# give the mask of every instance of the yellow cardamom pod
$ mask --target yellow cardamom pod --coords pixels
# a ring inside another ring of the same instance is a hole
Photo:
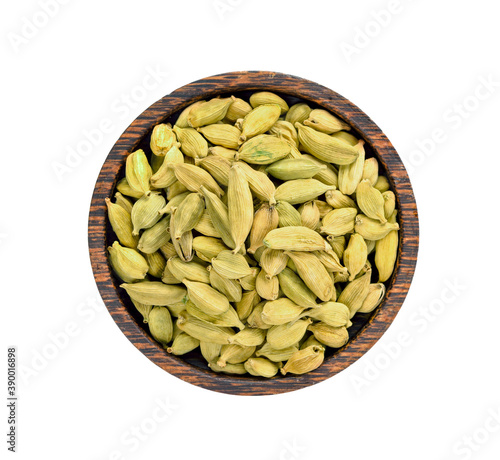
[[[189,126],[195,128],[216,123],[224,118],[233,101],[233,98],[215,98],[206,102],[199,104],[194,107],[192,107],[187,117]]]
[[[272,378],[278,373],[279,367],[277,364],[265,358],[249,358],[244,364],[245,368],[251,375],[263,377],[268,378]]]
[[[312,345],[296,352],[290,357],[285,365],[281,368],[281,372],[284,376],[288,373],[299,375],[307,373],[312,371],[319,367],[324,362],[324,352],[325,350],[323,346]]]
[[[344,131],[339,131],[334,133],[329,136],[336,139],[337,139],[352,146],[356,146],[359,141],[355,136],[350,133],[348,133]]]
[[[180,314],[177,320],[177,325],[182,331],[203,342],[210,342],[223,345],[229,343],[229,340],[235,335],[233,330],[227,327],[221,327],[199,319],[186,312]]]
[[[211,155],[221,157],[226,159],[232,161],[234,160],[237,153],[237,150],[231,149],[216,145],[217,146],[210,147],[208,152],[210,156]]]
[[[367,240],[371,240],[375,241],[379,240],[383,238],[390,232],[394,230],[399,230],[399,225],[396,223],[387,222],[382,224],[377,220],[372,219],[362,214],[356,215],[354,230]]]
[[[291,106],[289,110],[286,114],[285,120],[289,122],[294,125],[297,123],[303,123],[309,116],[312,110],[306,103],[298,103]]]
[[[346,244],[346,240],[345,236],[329,236],[331,235],[327,236],[327,240],[330,244],[333,250],[337,256],[339,260],[343,258],[343,254],[345,250]]]
[[[286,201],[281,201],[276,203],[276,208],[278,215],[278,225],[280,228],[285,227],[298,227],[302,226],[301,216],[297,209],[294,208],[291,204]]]
[[[136,248],[139,240],[138,234],[133,235],[133,227],[131,218],[131,214],[118,204],[112,203],[110,199],[106,197],[105,201],[108,212],[108,218],[115,234],[122,245],[131,248]]]
[[[258,330],[266,330],[271,328],[272,326],[265,323],[262,317],[263,309],[266,302],[262,301],[255,306],[247,318],[247,323],[250,328],[255,328]]]
[[[270,278],[277,275],[286,268],[288,260],[288,256],[281,250],[266,248],[263,252],[261,257],[260,264],[265,273],[267,278]]]
[[[192,128],[181,128],[175,125],[173,129],[176,134],[178,139],[181,144],[181,149],[182,153],[188,157],[195,158],[202,158],[208,155],[208,144],[206,140],[196,129]]]
[[[209,173],[218,183],[222,185],[227,186],[229,181],[229,172],[232,166],[231,161],[221,156],[214,155],[210,155],[202,159],[195,160],[196,165],[201,167]]]
[[[155,173],[155,174],[151,176],[150,181],[152,186],[158,189],[161,188],[165,188],[169,187],[175,183],[177,179],[175,175],[174,171],[171,167],[171,164],[184,163],[184,157],[182,153],[176,144],[164,155],[164,161]]]
[[[315,179],[299,179],[295,180],[289,180],[277,187],[275,195],[276,200],[281,201],[286,201],[291,204],[301,204],[315,199],[326,192],[326,191],[335,189],[335,186],[327,185]]]
[[[168,309],[162,306],[155,306],[152,310],[149,315],[149,329],[151,334],[155,340],[163,345],[167,345],[172,340],[173,330],[173,325],[170,313]]]
[[[162,216],[159,211],[165,206],[166,202],[165,198],[160,193],[152,192],[151,194],[142,196],[133,206],[131,214],[131,219],[133,226],[133,235],[138,235],[141,229],[148,229],[157,223]]]
[[[345,208],[357,208],[357,204],[353,199],[348,196],[343,194],[340,190],[331,190],[326,192],[325,196],[327,203],[331,206],[336,209]]]
[[[266,235],[272,230],[277,229],[279,218],[278,213],[275,207],[270,205],[267,203],[262,203],[259,209],[255,212],[250,233],[250,245],[246,252],[253,254],[260,247],[264,245],[263,240]]]
[[[327,169],[327,165],[320,165],[307,158],[302,158],[298,159],[285,159],[277,161],[266,168],[266,171],[274,177],[284,181],[300,179],[311,179],[319,172]]]
[[[161,279],[166,266],[166,261],[162,254],[158,251],[148,254],[144,254],[148,264],[149,268],[148,273],[152,276],[156,278]]]
[[[350,236],[349,242],[343,256],[344,263],[350,274],[349,281],[353,280],[366,264],[368,254],[366,242],[362,236],[356,233],[355,233]]]
[[[348,307],[341,303],[331,301],[320,304],[317,308],[307,310],[304,314],[311,318],[322,322],[332,327],[340,327],[347,326],[350,318],[350,311]]]
[[[244,248],[244,244],[251,230],[253,221],[253,197],[245,173],[237,163],[229,170],[229,177],[227,194],[228,204],[228,213],[230,232],[235,245],[233,252],[237,252],[242,248]]]
[[[338,187],[343,194],[348,195],[352,195],[356,190],[362,178],[365,158],[364,141],[360,140],[353,148],[358,152],[358,156],[354,162],[347,165],[343,165],[339,166],[338,181]]]
[[[221,344],[212,343],[210,342],[200,341],[200,349],[201,353],[205,360],[209,363],[217,360],[218,356],[219,357],[222,346]]]
[[[249,139],[261,134],[263,134],[270,130],[280,117],[281,109],[279,105],[275,104],[263,104],[255,108],[245,116],[245,117],[241,122],[241,134],[239,138],[239,143],[242,144]]]
[[[315,230],[319,227],[321,217],[320,216],[320,211],[317,205],[314,201],[310,201],[305,203],[299,207],[299,211],[301,218],[302,226]]]
[[[384,214],[387,220],[388,219],[389,219],[394,212],[396,207],[396,199],[395,194],[391,191],[390,190],[383,193],[382,192],[382,196],[384,200]]]
[[[228,344],[222,346],[219,358],[217,361],[217,365],[223,368],[228,364],[238,364],[243,363],[255,353],[256,347],[254,346],[243,346],[236,344]]]
[[[256,164],[263,165],[270,164],[284,158],[290,153],[291,147],[286,141],[270,135],[262,134],[249,139],[241,146],[236,156],[236,160],[241,160],[251,164]]]
[[[310,112],[308,119],[304,120],[303,125],[313,128],[322,133],[331,134],[338,131],[345,130],[350,130],[350,126],[345,123],[341,120],[333,115],[329,112],[323,109],[315,109]]]
[[[330,163],[341,165],[348,165],[352,163],[358,158],[359,154],[358,150],[344,142],[314,129],[295,122],[295,127],[297,128],[299,141],[305,150],[320,160]]]
[[[188,279],[189,281],[193,281],[208,284],[210,283],[210,279],[209,274],[207,268],[199,263],[193,261],[189,262],[184,262],[178,257],[171,257],[167,262],[167,266],[171,274],[180,281],[184,279]]]
[[[130,214],[132,209],[133,205],[132,201],[123,196],[120,192],[116,192],[118,193],[115,193],[115,203],[122,207],[125,210]]]
[[[390,189],[390,185],[386,177],[384,176],[379,176],[376,183],[375,183],[374,187],[380,191],[382,194]]]
[[[393,272],[398,253],[399,235],[397,229],[390,231],[388,234],[376,242],[375,247],[375,262],[379,275],[379,282],[384,282],[389,279]],[[395,211],[389,219],[390,224],[396,223],[396,215],[397,211]]]
[[[250,328],[245,328],[229,338],[228,341],[231,344],[237,344],[243,346],[257,346],[261,345],[264,341],[266,337],[266,332],[265,330]]]
[[[143,193],[137,191],[130,186],[126,178],[124,178],[119,181],[118,182],[116,187],[118,191],[124,195],[137,199],[144,195],[143,194]]]
[[[247,372],[243,364],[228,364],[224,367],[220,367],[217,363],[213,362],[209,362],[208,365],[213,372],[220,372],[228,374],[246,374]]]
[[[193,239],[193,248],[196,252],[196,255],[202,260],[206,262],[211,262],[212,259],[218,255],[221,251],[228,250],[228,247],[218,238],[211,237],[205,236],[199,236]]]
[[[300,226],[290,226],[271,230],[264,239],[264,245],[269,248],[274,249],[278,249],[292,251],[310,251],[331,250],[330,246],[319,233],[306,227]]]
[[[226,278],[218,274],[211,266],[210,266],[207,268],[209,276],[209,281],[210,285],[223,294],[227,297],[230,302],[240,302],[242,299],[242,288],[238,281],[231,279]]]
[[[152,169],[147,159],[143,150],[138,150],[128,155],[126,162],[126,176],[127,182],[132,189],[143,194],[148,194],[150,191],[150,179],[152,175]]]
[[[192,351],[196,349],[200,344],[199,340],[183,332],[182,332],[174,338],[173,342],[166,350],[168,353],[176,355],[183,355]]]
[[[116,274],[125,282],[130,283],[144,279],[148,271],[149,267],[145,258],[137,251],[131,248],[123,247],[116,241],[108,248],[109,254],[109,260],[112,267]]]
[[[299,306],[286,297],[285,297],[272,301],[265,302],[262,312],[262,320],[269,325],[282,325],[298,319],[303,311],[304,307]]]
[[[244,162],[238,162],[237,164],[244,170],[247,180],[252,191],[255,194],[257,198],[263,201],[268,201],[270,205],[274,205],[276,201],[274,197],[276,189],[274,184],[267,175],[259,171],[255,170],[248,164]]]
[[[179,127],[180,128],[187,128],[189,127],[188,118],[190,111],[194,108],[206,102],[205,100],[201,100],[194,103],[185,108],[181,113],[178,118],[175,124],[175,126]]]
[[[352,318],[361,307],[369,292],[369,289],[371,277],[371,268],[365,274],[347,284],[347,285],[341,293],[337,301],[347,306],[350,311],[350,317]]]
[[[225,250],[227,251],[222,251],[211,261],[214,270],[220,275],[228,279],[240,279],[253,273],[248,263],[243,255]]]
[[[257,276],[255,282],[255,288],[260,297],[267,300],[276,300],[279,295],[279,281],[277,276],[267,277],[265,271],[261,270]]]
[[[252,107],[255,108],[262,105],[267,104],[276,104],[280,106],[281,110],[281,114],[285,114],[289,109],[288,105],[284,99],[274,93],[270,92],[262,91],[264,92],[259,92],[253,93],[250,97],[249,101]]]
[[[272,347],[267,342],[254,354],[258,357],[263,356],[271,361],[276,362],[286,361],[291,358],[291,356],[299,350],[297,346],[291,346],[284,349],[279,350]]]
[[[185,164],[171,164],[178,181],[182,183],[188,190],[195,192],[200,192],[202,187],[203,187],[220,197],[224,193],[223,191],[211,175],[203,169],[197,166],[183,163]]]
[[[256,289],[256,279],[261,269],[253,267],[251,269],[251,274],[241,278],[239,281],[243,289],[247,291],[251,291]]]
[[[365,299],[361,307],[357,313],[369,313],[373,311],[382,301],[384,297],[386,292],[386,286],[382,283],[377,283],[375,284],[370,284],[368,296]]]
[[[125,283],[119,286],[126,290],[131,299],[146,305],[167,306],[181,301],[185,298],[187,291],[182,287],[171,285],[167,285],[161,282],[153,281],[141,281],[141,282],[130,284]]]
[[[319,297],[322,301],[329,301],[333,294],[334,288],[334,284],[330,275],[319,259],[313,254],[306,252],[285,251],[286,253],[294,263],[298,271],[299,275],[310,290]]]
[[[234,124],[237,120],[242,119],[249,113],[252,111],[251,105],[247,102],[240,98],[233,97],[233,101],[228,110],[226,114],[226,120]]]
[[[205,209],[205,202],[203,196],[199,193],[191,193],[180,203],[175,213],[175,217],[172,215],[173,222],[175,229],[175,234],[171,234],[173,238],[180,240],[183,234],[193,229],[199,221]]]
[[[248,317],[252,311],[253,307],[260,302],[260,298],[255,290],[251,290],[243,293],[241,297],[241,300],[236,302],[235,307],[239,317],[241,321],[245,321]]]
[[[314,335],[317,340],[323,344],[333,348],[340,348],[346,344],[349,339],[349,335],[346,327],[333,327],[321,322],[314,324],[309,326],[308,328]]]
[[[274,349],[282,349],[287,348],[296,344],[301,340],[312,322],[310,318],[304,320],[300,320],[285,324],[271,327],[267,333],[267,341]]]
[[[279,280],[279,285],[286,297],[288,298],[298,305],[305,308],[313,308],[317,307],[316,301],[316,297],[297,274],[289,268],[285,268],[281,273],[277,275]]]
[[[369,180],[362,180],[357,187],[356,192],[356,197],[359,207],[364,214],[373,219],[378,219],[383,224],[387,222],[385,215],[385,200],[381,193],[375,188],[371,186]]]
[[[239,140],[242,132],[236,127],[229,124],[212,124],[197,129],[208,141],[215,145],[224,147],[228,149],[239,149]]]
[[[379,166],[378,161],[373,157],[365,160],[364,164],[363,169],[362,179],[368,180],[373,187],[376,183],[378,178]]]
[[[342,208],[338,209],[335,209],[329,212],[322,220],[322,227],[320,227],[320,232],[333,236],[341,236],[351,232],[354,230],[356,216],[358,212],[356,208]]]
[[[141,252],[151,254],[159,250],[159,249],[170,241],[170,235],[169,230],[170,220],[169,216],[167,216],[148,229],[144,231],[139,240],[137,247]]]

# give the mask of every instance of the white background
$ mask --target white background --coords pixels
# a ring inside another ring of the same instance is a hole
[[[445,0],[309,1],[213,0],[182,2],[151,0],[67,1],[48,17],[38,1],[4,2],[0,16],[2,69],[0,76],[2,143],[0,175],[0,236],[2,322],[1,375],[6,389],[6,347],[17,345],[19,364],[18,458],[85,459],[200,458],[207,459],[423,459],[497,459],[500,451],[500,306],[498,300],[498,209],[500,80],[498,2]],[[362,108],[385,131],[409,169],[419,209],[421,234],[418,266],[409,296],[389,331],[363,358],[333,379],[290,394],[262,397],[239,397],[214,393],[180,381],[152,364],[125,338],[102,305],[92,276],[87,249],[87,216],[94,183],[109,150],[128,124],[153,102],[177,88],[202,77],[233,70],[275,70],[308,78],[335,90]],[[1,420],[2,456],[6,453],[6,411]],[[94,142],[85,150],[86,132],[94,130]],[[71,149],[86,153],[85,157],[67,157]],[[157,72],[156,82],[146,75]],[[424,141],[435,135],[439,142]]]

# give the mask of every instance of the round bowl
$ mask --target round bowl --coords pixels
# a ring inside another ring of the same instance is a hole
[[[272,72],[251,71],[228,73],[207,78],[191,83],[162,98],[138,116],[117,141],[105,161],[97,181],[91,203],[88,232],[90,256],[95,279],[102,298],[114,320],[129,340],[148,358],[167,372],[189,383],[223,393],[245,395],[263,395],[289,392],[320,382],[342,371],[368,351],[384,333],[396,316],[407,294],[413,276],[417,258],[419,230],[417,208],[409,178],[398,154],[387,138],[370,118],[356,106],[332,90],[313,82],[298,77]],[[108,264],[107,248],[113,240],[112,231],[108,223],[105,198],[114,196],[116,182],[124,176],[126,155],[143,146],[149,152],[149,135],[156,124],[175,119],[182,109],[196,101],[222,95],[237,94],[244,97],[255,91],[272,91],[282,96],[291,105],[300,99],[314,106],[328,110],[349,124],[355,135],[364,140],[367,153],[376,157],[385,173],[396,196],[400,229],[399,253],[393,275],[386,283],[387,289],[385,299],[372,313],[354,316],[349,341],[345,346],[326,356],[323,364],[317,369],[305,375],[295,376],[290,374],[269,379],[255,377],[218,374],[210,370],[200,354],[195,352],[180,357],[169,354],[150,336],[142,321]]]

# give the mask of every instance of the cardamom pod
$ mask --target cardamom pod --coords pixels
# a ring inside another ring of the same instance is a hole
[[[251,164],[267,165],[284,158],[290,153],[291,147],[287,142],[271,135],[261,134],[246,141],[240,148],[236,156],[236,160],[241,160]]]
[[[148,323],[149,319],[149,315],[153,308],[153,306],[149,305],[142,304],[131,299],[133,304],[137,310],[142,315],[144,323]]]
[[[324,362],[324,352],[325,350],[323,346],[318,346],[314,345],[297,351],[289,358],[287,362],[281,369],[281,372],[284,376],[288,373],[299,375],[310,372],[318,368]]]
[[[260,269],[252,267],[251,270],[251,274],[241,278],[239,281],[243,289],[247,291],[251,291],[256,289],[256,279],[259,273],[260,273]]]
[[[371,277],[371,268],[364,275],[348,283],[338,298],[338,302],[347,306],[350,311],[350,317],[352,318],[356,312],[360,309],[369,292],[369,289]]]
[[[272,378],[277,374],[279,369],[278,365],[269,360],[265,358],[249,358],[244,364],[245,368],[251,375],[263,377],[268,378]]]
[[[320,227],[320,232],[333,236],[341,236],[353,231],[355,227],[355,221],[358,210],[355,208],[341,208],[339,209],[335,209],[329,212],[322,220],[322,227]]]
[[[147,261],[149,267],[148,272],[150,275],[156,278],[161,279],[163,275],[166,265],[166,261],[162,254],[158,251],[152,253],[146,253],[144,254]]]
[[[173,164],[184,163],[184,157],[182,153],[179,149],[177,145],[174,145],[164,156],[163,162],[155,174],[151,176],[150,181],[152,186],[158,189],[161,188],[165,188],[169,187],[174,184],[177,180],[174,171],[170,165]]]
[[[118,192],[116,193],[115,194],[115,203],[122,207],[125,210],[130,214],[132,209],[133,205],[132,201],[128,199],[119,192]]]
[[[220,197],[224,193],[212,176],[205,170],[197,166],[183,163],[185,164],[173,164],[171,165],[179,182],[180,182],[189,190],[193,192],[200,192],[202,186],[203,187]]]
[[[209,155],[221,157],[226,159],[232,161],[234,160],[237,153],[237,150],[230,149],[215,145],[217,146],[210,147],[208,151]]]
[[[132,235],[137,236],[140,230],[150,228],[158,222],[162,216],[159,212],[166,204],[165,198],[159,192],[152,192],[148,195],[143,195],[133,206],[131,214],[131,219],[133,227]]]
[[[278,249],[292,251],[308,251],[331,250],[330,245],[323,238],[320,234],[306,227],[300,226],[293,227],[291,226],[271,230],[264,239],[264,245],[269,248],[274,249]]]
[[[294,208],[291,204],[286,201],[281,201],[276,203],[276,208],[278,215],[278,226],[281,228],[290,226],[291,227],[301,227],[302,225],[301,216],[297,209]]]
[[[297,128],[299,141],[305,150],[320,160],[330,163],[341,165],[348,165],[352,163],[358,158],[359,154],[358,150],[342,141],[328,135],[315,130],[316,129],[295,122],[295,127]]]
[[[392,214],[394,213],[396,206],[396,199],[395,194],[391,191],[390,190],[383,193],[382,192],[382,196],[384,200],[384,214],[386,219],[389,219]]]
[[[220,239],[206,236],[199,236],[193,239],[193,249],[196,251],[196,255],[201,259],[206,262],[211,262],[212,259],[218,255],[221,251],[228,250],[228,247],[224,245]]]
[[[255,281],[255,288],[260,297],[267,300],[277,300],[279,293],[279,281],[277,276],[267,277],[265,271],[261,270],[257,276]]]
[[[390,189],[390,185],[386,177],[384,176],[379,176],[376,183],[375,183],[374,187],[382,193],[383,193],[389,190]]]
[[[309,319],[294,321],[294,322],[276,326],[272,326],[267,332],[267,341],[269,345],[276,349],[282,349],[290,347],[299,342],[312,322],[312,320],[308,318]]]
[[[299,275],[310,290],[319,297],[322,301],[329,301],[333,295],[334,285],[331,277],[326,269],[319,259],[313,254],[306,252],[298,252],[286,251],[286,253],[294,263],[298,271]]]
[[[379,170],[379,165],[376,159],[372,157],[365,160],[363,168],[362,180],[366,180],[365,179],[369,181],[370,185],[374,186],[377,182]]]
[[[368,254],[366,242],[362,236],[356,233],[351,235],[348,245],[343,255],[344,262],[350,274],[349,281],[353,281],[354,279],[366,264]]]
[[[348,196],[343,194],[340,190],[330,190],[325,193],[325,197],[328,204],[336,209],[345,208],[357,208],[357,204],[353,199]]]
[[[200,104],[191,109],[187,118],[189,126],[195,128],[216,123],[224,118],[233,101],[233,98],[215,98]]]
[[[233,97],[233,101],[228,110],[226,114],[226,120],[233,123],[240,119],[243,119],[246,115],[252,111],[252,106],[244,100],[240,98]]]
[[[181,282],[184,279],[201,283],[210,284],[210,278],[209,273],[206,267],[198,263],[193,261],[189,262],[184,262],[178,257],[171,257],[167,262],[167,266],[171,274]]]
[[[152,175],[152,169],[143,150],[140,149],[128,155],[126,162],[126,176],[127,182],[131,188],[140,193],[145,194],[150,193],[150,179]]]
[[[208,268],[209,278],[210,285],[223,294],[227,297],[230,302],[240,302],[242,299],[242,287],[236,280],[230,279],[223,277],[216,272],[210,265]]]
[[[253,217],[252,227],[250,233],[250,245],[246,252],[254,254],[256,250],[264,245],[263,241],[265,236],[272,230],[276,229],[278,226],[279,217],[278,212],[275,207],[270,205],[267,203],[263,203],[255,213]]]
[[[151,254],[159,250],[159,249],[170,241],[169,224],[170,226],[170,217],[167,216],[148,229],[143,232],[139,240],[137,247],[141,252]]]
[[[161,157],[164,157],[171,148],[177,143],[177,139],[175,134],[172,129],[171,125],[162,123],[155,126],[153,129],[150,140],[150,147],[154,155]]]
[[[211,261],[214,270],[220,275],[228,279],[240,279],[253,273],[245,258],[240,254],[235,254],[234,252],[225,250],[227,251],[222,251]]]
[[[178,327],[183,331],[202,342],[210,342],[223,345],[229,343],[229,340],[233,338],[235,334],[233,330],[227,327],[220,327],[199,319],[185,312],[178,316],[177,323]]]
[[[167,345],[172,340],[173,330],[173,325],[170,313],[168,309],[162,306],[155,306],[151,311],[149,315],[149,329],[151,334],[155,340],[163,345]]]
[[[228,341],[231,344],[237,344],[243,346],[257,346],[261,345],[264,341],[266,337],[266,332],[265,330],[250,328],[245,328],[229,338]]]
[[[244,248],[244,244],[250,232],[253,221],[253,197],[244,171],[237,163],[229,170],[229,180],[227,193],[228,205],[228,213],[230,232],[235,245],[233,252],[236,253],[242,248]]]
[[[277,275],[286,268],[288,257],[289,256],[285,255],[283,250],[278,250],[274,249],[266,248],[263,252],[261,257],[260,264],[268,279],[272,278],[272,277]]]
[[[242,293],[241,300],[236,302],[235,307],[239,317],[241,321],[245,321],[248,317],[252,311],[253,307],[257,305],[260,301],[260,298],[255,290],[253,290]]]
[[[237,164],[244,170],[247,180],[252,191],[255,194],[257,198],[263,201],[268,201],[271,206],[277,203],[274,197],[276,189],[274,184],[267,175],[259,171],[253,169],[251,166],[244,162],[238,162]]]
[[[291,204],[300,204],[315,199],[326,192],[326,191],[335,189],[335,186],[327,185],[315,179],[299,179],[295,180],[289,180],[277,187],[275,195],[276,200],[281,201],[286,201]]]
[[[137,199],[143,196],[143,193],[137,191],[130,186],[126,178],[124,178],[119,181],[118,182],[116,188],[118,191],[124,195]]]
[[[257,92],[252,94],[249,101],[252,107],[255,108],[262,105],[267,104],[278,104],[281,108],[281,114],[285,114],[289,109],[288,105],[284,99],[272,92],[262,91],[264,92]]]
[[[297,103],[290,107],[290,108],[286,115],[285,120],[289,122],[294,125],[297,123],[303,123],[309,116],[312,110],[306,103]]]
[[[258,357],[263,356],[271,361],[276,362],[286,361],[291,358],[291,356],[299,350],[297,346],[292,346],[279,350],[272,347],[266,342],[260,349],[256,351],[255,355]]]
[[[339,167],[338,180],[338,187],[343,194],[350,195],[354,193],[362,178],[365,158],[364,141],[360,140],[353,148],[358,152],[358,156],[354,162],[347,165],[342,165]]]
[[[239,139],[239,143],[242,144],[249,139],[261,134],[263,134],[270,130],[280,117],[281,109],[279,105],[275,104],[263,104],[255,108],[245,116],[245,117],[241,122],[241,134]]]
[[[207,314],[212,315],[220,315],[227,311],[230,305],[228,299],[222,294],[207,284],[199,282],[190,281],[184,278],[182,281],[187,288],[189,299],[200,309]]]
[[[375,188],[371,186],[369,180],[362,180],[357,187],[356,192],[356,197],[359,207],[364,214],[373,219],[378,220],[383,224],[387,222],[385,215],[385,201],[381,193]]]
[[[229,172],[231,168],[231,161],[221,156],[214,155],[210,155],[204,158],[195,160],[196,165],[201,167],[205,170],[220,184],[227,187],[229,180]]]
[[[345,236],[333,236],[329,235],[328,237],[327,235],[327,240],[330,244],[333,250],[339,259],[339,260],[343,258],[343,254],[345,250],[346,244],[346,240]]]
[[[346,327],[333,327],[321,322],[314,324],[309,326],[308,328],[314,335],[317,340],[327,346],[334,348],[340,348],[346,344],[349,339],[349,335]]]
[[[301,307],[308,308],[313,308],[317,307],[316,301],[316,297],[295,272],[289,268],[285,268],[282,272],[278,274],[279,285],[286,297],[293,301],[296,304]]]
[[[396,223],[387,222],[382,224],[377,220],[372,219],[363,214],[359,214],[356,216],[354,230],[367,240],[377,241],[385,237],[390,232],[395,230],[399,230],[399,225]]]
[[[326,165],[319,165],[307,158],[301,158],[299,159],[283,159],[276,162],[267,167],[266,171],[274,177],[284,181],[302,179],[310,179],[312,178],[321,171],[327,169]]]
[[[215,343],[200,341],[200,350],[203,357],[208,363],[216,361],[220,354],[222,346],[223,345]]]
[[[188,353],[196,349],[200,345],[200,341],[196,338],[192,337],[184,332],[182,332],[175,337],[172,344],[166,350],[168,353],[176,355],[183,355]]]
[[[238,364],[243,363],[255,353],[256,347],[254,346],[243,346],[236,344],[228,344],[222,346],[220,356],[217,361],[217,365],[223,368],[228,364]]]
[[[378,283],[374,284],[370,284],[369,288],[369,292],[363,303],[361,307],[356,313],[370,313],[380,304],[384,297],[386,292],[386,286],[382,283]]]
[[[188,121],[188,117],[191,110],[196,107],[206,102],[205,100],[201,100],[194,103],[185,108],[181,113],[178,118],[175,124],[175,126],[179,127],[180,128],[188,128],[189,126]]]
[[[220,235],[224,243],[231,248],[236,247],[229,228],[229,216],[227,207],[218,196],[202,186],[201,191],[205,198],[206,208],[214,226]]]
[[[147,261],[139,252],[134,249],[121,246],[116,240],[108,249],[109,253],[109,261],[116,274],[126,283],[132,283],[144,279],[148,271],[149,267]]]
[[[265,323],[262,317],[263,309],[267,301],[262,301],[255,306],[250,314],[247,318],[247,323],[250,328],[256,328],[260,330],[266,330],[271,328],[272,326]]]
[[[309,202],[305,203],[299,207],[299,211],[301,218],[302,226],[315,230],[319,227],[321,217],[320,216],[320,211],[314,200]]]
[[[137,234],[133,235],[133,227],[130,213],[118,204],[112,203],[110,199],[106,197],[105,202],[107,207],[109,220],[112,228],[118,239],[122,245],[131,248],[136,248],[138,244],[139,238]]]
[[[385,236],[377,241],[375,245],[375,264],[378,271],[380,283],[387,281],[390,277],[392,275],[397,258],[398,253],[399,235],[397,230],[392,230]],[[397,211],[395,211],[389,219],[389,223],[394,224],[396,223],[396,215]]]
[[[203,196],[199,193],[191,193],[180,203],[175,213],[172,217],[175,230],[175,234],[171,236],[179,241],[183,234],[193,229],[199,221],[205,209],[205,202]]]
[[[300,318],[300,316],[304,309],[304,307],[299,306],[287,298],[284,297],[273,301],[266,302],[262,311],[262,320],[269,325],[282,325]]]
[[[329,112],[323,109],[315,109],[310,112],[308,119],[304,120],[303,123],[306,126],[313,128],[318,131],[323,133],[330,134],[338,131],[345,130],[350,130],[350,126],[345,123],[341,120],[333,115]]]
[[[269,129],[269,133],[285,140],[292,145],[296,149],[291,149],[295,152],[299,152],[298,159],[302,156],[298,150],[299,143],[298,142],[298,136],[297,131],[293,124],[287,121],[279,120]]]
[[[339,140],[348,144],[352,146],[355,146],[359,141],[355,136],[350,133],[348,133],[344,131],[339,131],[332,134],[331,133],[331,137]]]
[[[215,145],[224,147],[230,149],[239,149],[239,139],[242,134],[240,130],[234,126],[229,124],[214,124],[206,126],[197,129],[208,141]]]
[[[139,281],[141,282],[130,284],[125,283],[119,286],[124,288],[132,300],[146,305],[165,306],[180,302],[185,298],[187,291],[183,287],[171,285],[167,285],[161,282],[153,281]]]
[[[228,364],[224,367],[221,367],[216,364],[218,363],[213,362],[209,362],[208,365],[213,372],[220,372],[228,374],[246,374],[247,372],[243,364]]]
[[[340,327],[347,326],[350,318],[350,310],[346,305],[336,302],[326,302],[321,304],[316,308],[310,309],[304,312],[303,315],[322,322],[332,327]]]
[[[173,129],[176,134],[178,139],[181,144],[181,149],[182,153],[188,157],[195,158],[202,158],[208,156],[208,144],[206,140],[196,129],[189,127],[185,128],[181,128],[175,125]]]

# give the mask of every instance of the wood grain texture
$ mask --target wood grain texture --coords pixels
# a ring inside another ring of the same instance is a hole
[[[243,395],[264,395],[288,392],[318,383],[340,372],[358,359],[371,348],[391,324],[405,299],[413,277],[418,252],[419,230],[417,209],[409,177],[395,149],[374,122],[356,106],[335,92],[316,83],[293,76],[271,72],[234,72],[206,78],[182,87],[153,104],[132,123],[114,145],[103,166],[96,184],[91,205],[88,230],[90,256],[95,279],[102,298],[114,320],[132,343],[152,361],[163,369],[185,381],[218,392]],[[106,252],[111,236],[106,213],[105,198],[113,196],[117,180],[123,176],[126,156],[140,145],[147,146],[150,132],[155,125],[173,118],[184,108],[195,101],[221,95],[237,94],[244,97],[257,90],[266,90],[278,93],[291,104],[297,102],[296,98],[330,111],[348,123],[357,136],[365,140],[367,151],[376,157],[385,171],[396,195],[399,212],[400,236],[400,251],[393,276],[386,284],[388,289],[385,300],[374,312],[364,315],[356,315],[353,327],[349,329],[351,338],[347,345],[327,356],[323,365],[311,373],[300,376],[289,375],[266,379],[247,376],[229,376],[212,372],[196,352],[184,357],[169,355],[147,333],[109,266]]]

